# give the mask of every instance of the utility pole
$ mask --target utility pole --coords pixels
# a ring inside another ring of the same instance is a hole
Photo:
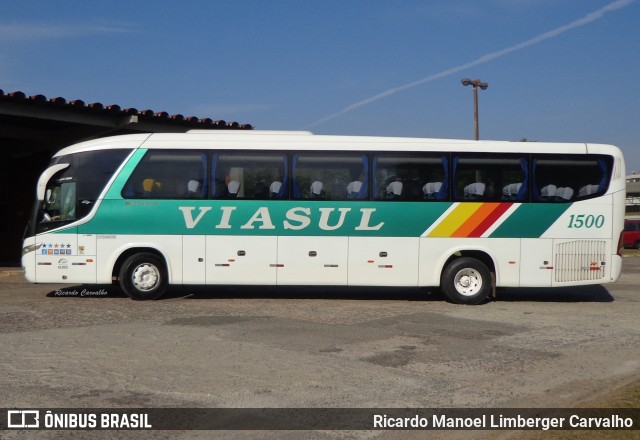
[[[475,140],[479,140],[479,128],[478,105],[478,93],[477,89],[479,86],[482,90],[486,90],[488,88],[488,84],[478,79],[472,80],[466,78],[461,80],[462,86],[467,86],[471,85],[473,87],[474,105],[474,122],[475,136]]]

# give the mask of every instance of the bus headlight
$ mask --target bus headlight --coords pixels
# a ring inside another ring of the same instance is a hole
[[[42,243],[36,243],[38,244],[34,244],[23,247],[22,252],[22,256],[24,256],[29,253],[38,250],[42,245]]]

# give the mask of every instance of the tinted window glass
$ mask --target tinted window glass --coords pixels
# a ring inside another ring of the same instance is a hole
[[[373,156],[373,198],[381,200],[443,200],[448,199],[447,159],[443,156],[397,153],[399,154],[379,154]]]
[[[212,198],[275,199],[288,198],[286,155],[282,153],[260,152],[225,152],[214,154],[212,160]]]
[[[536,156],[533,161],[533,174],[534,178],[533,191],[534,201],[547,202],[567,202],[594,197],[604,194],[607,190],[611,167],[611,158],[604,156],[593,156],[589,157],[565,155],[567,156]]]
[[[459,155],[453,157],[453,199],[459,201],[526,201],[528,184],[527,173],[527,159],[514,155],[495,155]]]
[[[90,212],[95,202],[116,170],[130,153],[131,149],[111,149],[77,153],[53,158],[50,165],[61,164],[69,164],[69,166],[60,171],[51,178],[47,184],[44,201],[39,201],[29,226],[31,231],[34,224],[37,232],[42,232],[82,218]]]
[[[57,180],[74,181],[78,183],[77,188],[77,199],[96,200],[114,173],[131,151],[130,149],[115,149],[111,150],[101,150],[78,153],[60,157],[51,162],[61,164],[68,163],[71,165],[59,173],[52,180]]]
[[[368,164],[367,155],[363,154],[317,153],[294,154],[293,161],[293,197],[299,199],[337,200],[356,199],[368,199]]]
[[[207,154],[203,152],[191,151],[149,150],[140,162],[132,174],[122,192],[124,198],[153,198],[163,199],[202,198],[206,197],[207,184],[206,177]]]

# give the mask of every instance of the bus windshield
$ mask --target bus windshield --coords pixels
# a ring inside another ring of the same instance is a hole
[[[69,164],[52,175],[46,183],[43,200],[37,200],[34,211],[26,231],[27,236],[47,231],[64,225],[82,218],[88,214],[108,181],[130,152],[130,149],[111,149],[107,150],[90,151],[67,155],[54,157],[49,165],[50,169],[55,165]]]

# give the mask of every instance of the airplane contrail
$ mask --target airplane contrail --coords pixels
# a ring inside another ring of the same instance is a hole
[[[555,38],[570,30],[585,26],[602,18],[606,13],[621,9],[635,2],[637,0],[616,0],[598,10],[588,14],[583,17],[552,30],[541,34],[526,41],[482,56],[470,62],[463,64],[406,84],[391,88],[380,93],[350,105],[335,113],[311,123],[305,127],[307,129],[318,125],[359,108],[370,104],[387,97],[415,87],[456,73],[494,60],[524,49],[550,39]]]

